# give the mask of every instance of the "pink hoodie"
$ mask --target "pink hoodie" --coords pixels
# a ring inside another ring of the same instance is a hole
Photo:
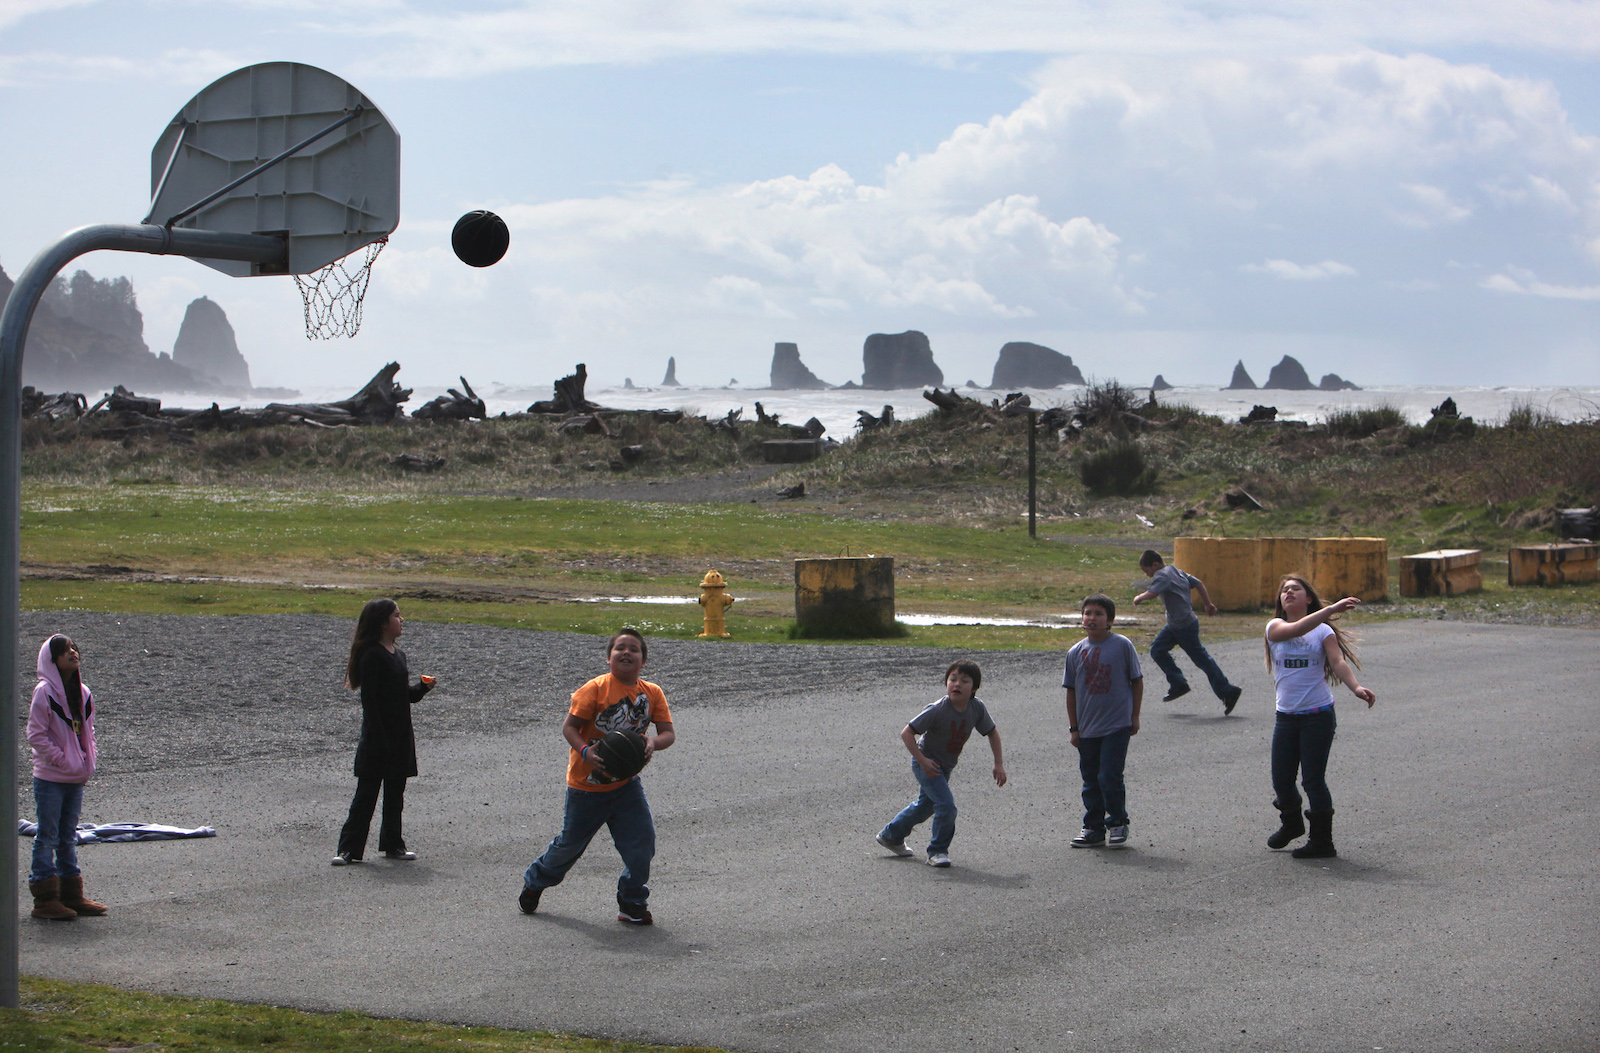
[[[49,638],[40,648],[36,667],[40,679],[33,693],[27,725],[27,738],[32,750],[34,776],[50,782],[84,784],[93,775],[96,765],[96,750],[93,726],[93,706],[91,693],[86,685],[82,685],[82,719],[80,728],[75,733],[60,671],[51,659]]]

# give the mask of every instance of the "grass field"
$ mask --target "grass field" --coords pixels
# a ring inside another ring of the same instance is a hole
[[[1037,540],[1021,525],[904,521],[746,506],[529,499],[519,496],[384,494],[118,483],[89,488],[29,483],[23,501],[24,606],[30,609],[83,609],[135,613],[237,614],[311,612],[346,617],[371,595],[394,595],[413,618],[602,634],[625,622],[662,636],[693,638],[702,628],[700,608],[692,603],[616,603],[609,597],[695,597],[706,569],[722,570],[738,603],[728,613],[734,639],[757,642],[785,641],[793,618],[793,559],[844,554],[895,556],[898,611],[1017,619],[1073,612],[1084,595],[1098,589],[1125,601],[1142,586],[1135,559],[1142,542],[1077,536],[1082,525],[1047,519]],[[1502,564],[1485,565],[1486,591],[1446,601],[1400,601],[1374,606],[1365,617],[1455,614],[1497,620],[1600,621],[1600,588],[1507,589]],[[973,648],[1059,648],[1077,638],[1076,630],[974,626],[914,626],[898,643]],[[1262,617],[1247,612],[1208,619],[1208,632],[1224,638],[1258,634]],[[1122,609],[1121,629],[1137,640],[1148,639],[1159,626],[1159,609]]]
[[[25,977],[21,985],[21,1010],[0,1010],[0,1049],[48,1053],[103,1053],[110,1051],[190,1050],[223,1053],[269,1049],[282,1053],[343,1053],[357,1049],[366,1053],[424,1053],[447,1050],[474,1053],[719,1053],[702,1047],[668,1047],[492,1028],[384,1019],[351,1012],[313,1013],[280,1007],[172,997],[122,991],[97,985]]]

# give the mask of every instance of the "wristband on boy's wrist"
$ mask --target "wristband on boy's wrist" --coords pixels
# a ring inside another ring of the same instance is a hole
[[[1069,726],[1069,733],[1077,733],[1079,730],[1077,726]]]

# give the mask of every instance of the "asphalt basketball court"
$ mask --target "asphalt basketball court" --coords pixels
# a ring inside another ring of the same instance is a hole
[[[1600,928],[1596,873],[1600,655],[1592,631],[1416,621],[1363,628],[1363,682],[1379,695],[1371,712],[1339,690],[1339,729],[1330,769],[1339,859],[1299,862],[1262,845],[1275,824],[1267,775],[1272,695],[1256,641],[1212,649],[1247,694],[1231,719],[1202,691],[1163,705],[1156,671],[1128,767],[1133,835],[1127,850],[1069,850],[1080,816],[1055,653],[983,655],[984,691],[1004,736],[1010,785],[994,787],[983,743],[968,751],[953,783],[961,813],[949,871],[887,856],[872,837],[915,788],[897,729],[937,692],[942,654],[898,649],[785,648],[654,640],[649,674],[673,697],[680,742],[645,771],[660,837],[648,930],[615,922],[616,854],[602,836],[532,918],[515,909],[521,873],[560,825],[564,752],[555,721],[434,736],[419,718],[421,776],[409,786],[405,822],[418,862],[327,865],[353,785],[346,752],[97,776],[86,800],[101,819],[189,820],[218,828],[214,840],[84,847],[89,893],[112,906],[108,918],[22,925],[22,971],[170,993],[745,1050],[1421,1050],[1594,1048],[1600,1029]],[[714,675],[713,695],[687,689]]]

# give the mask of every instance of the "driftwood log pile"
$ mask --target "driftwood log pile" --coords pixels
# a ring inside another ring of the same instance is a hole
[[[229,430],[292,423],[322,428],[390,423],[404,415],[402,405],[413,393],[393,380],[401,366],[390,362],[350,398],[331,403],[299,404],[270,403],[262,409],[222,408],[216,403],[201,409],[164,408],[159,398],[140,396],[120,384],[87,409],[84,395],[67,391],[53,396],[25,388],[22,407],[25,417],[55,421],[72,420],[101,424],[98,433],[108,438],[148,433],[205,430]],[[482,407],[482,400],[460,396],[451,389],[457,400]],[[434,403],[447,401],[443,396]]]

